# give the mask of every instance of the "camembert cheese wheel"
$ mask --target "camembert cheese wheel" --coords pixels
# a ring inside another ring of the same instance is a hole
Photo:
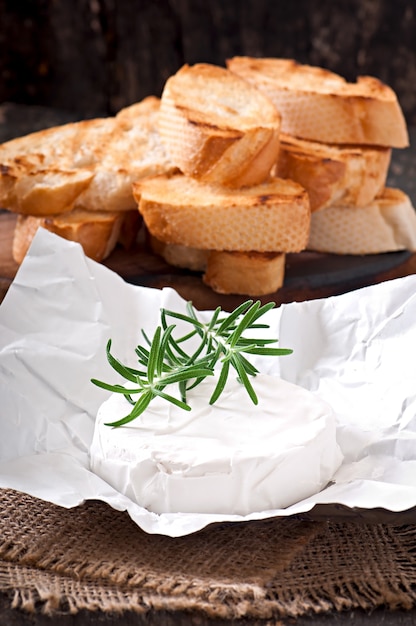
[[[255,512],[284,508],[321,490],[333,477],[343,458],[336,440],[336,419],[331,407],[307,390],[276,377],[260,374],[253,381],[260,403],[255,407],[241,383],[230,378],[223,393],[215,405],[210,406],[208,400],[216,384],[216,377],[209,377],[189,393],[188,401],[193,409],[188,412],[162,400],[154,399],[142,416],[122,427],[115,428],[105,425],[130,413],[131,407],[122,394],[113,394],[99,409],[90,454],[92,470],[116,489],[146,509],[155,513],[213,513],[245,515]]]

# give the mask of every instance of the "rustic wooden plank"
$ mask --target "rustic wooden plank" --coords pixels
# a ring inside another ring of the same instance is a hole
[[[330,0],[299,0],[295,3],[269,2],[265,0],[156,0],[74,0],[70,3],[41,0],[18,2],[0,0],[1,31],[0,44],[0,100],[46,105],[81,111],[111,113],[150,94],[160,95],[165,79],[184,63],[209,62],[223,65],[227,57],[242,54],[257,56],[283,56],[326,67],[353,81],[359,73],[378,76],[397,92],[409,124],[416,124],[416,92],[414,88],[416,60],[416,26],[414,0],[353,0],[337,2]]]
[[[123,106],[140,100],[148,95],[160,95],[166,80],[183,62],[181,35],[177,18],[169,2],[144,2],[138,3],[134,0],[125,0],[121,2],[110,2],[106,0],[100,7],[107,12],[108,26],[106,37],[113,41],[112,52],[112,64],[109,68],[108,78],[111,85],[112,93],[108,103],[111,111],[117,111]]]
[[[274,302],[278,305],[294,301],[302,301],[335,295],[372,284],[416,272],[416,255],[404,252],[359,257],[339,256],[307,252],[286,255],[285,285],[274,293],[258,298],[263,302]],[[150,250],[147,244],[145,232],[142,228],[135,246],[128,252],[119,246],[104,263],[105,265],[131,283],[154,288],[173,287],[184,299],[192,301],[198,309],[213,309],[220,305],[225,310],[231,310],[248,298],[243,295],[227,295],[217,294],[203,283],[202,274],[171,266]],[[16,215],[5,211],[0,214],[0,299],[5,295],[19,267],[12,259],[12,241]]]

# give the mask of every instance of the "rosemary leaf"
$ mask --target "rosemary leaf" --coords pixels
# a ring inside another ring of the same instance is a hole
[[[186,402],[182,401],[175,397],[165,393],[161,390],[155,390],[155,394],[163,399],[164,399],[184,410],[190,411],[192,409],[191,408]]]
[[[213,392],[209,401],[209,404],[214,404],[218,399],[222,393],[225,387],[228,376],[230,365],[230,360],[225,360],[220,372],[220,375],[218,379],[217,384]]]
[[[238,373],[239,378],[241,382],[245,387],[253,403],[256,405],[258,404],[258,399],[253,387],[249,379],[246,371],[244,367],[239,358],[239,355],[234,354],[231,360],[232,365],[234,366]]]
[[[114,385],[103,382],[95,379],[91,379],[91,382],[97,386],[108,391],[115,393],[127,394],[127,393],[131,394],[140,393],[143,391],[143,387],[136,389],[128,389],[123,386],[119,385]]]
[[[203,368],[198,368],[190,367],[188,368],[184,368],[176,372],[173,372],[165,376],[162,380],[164,385],[176,383],[187,380],[201,377],[204,378],[208,376],[212,376],[215,372],[211,369]]]
[[[132,411],[127,415],[123,418],[114,422],[107,423],[104,425],[115,427],[119,427],[124,425],[132,421],[141,415],[146,409],[155,395],[150,391],[146,391],[140,398],[136,403]]]
[[[268,356],[281,356],[293,354],[293,350],[289,349],[279,348],[271,348],[257,347],[250,346],[242,351],[247,353]]]
[[[113,368],[116,371],[122,376],[128,380],[132,382],[137,382],[137,374],[133,373],[131,369],[125,366],[111,355],[111,351],[110,353],[112,343],[110,338],[107,344],[106,351],[107,355],[107,359],[109,363]]]
[[[175,327],[176,326],[172,325],[166,328],[163,333],[160,343],[159,350],[157,354],[156,363],[156,373],[159,378],[164,370],[165,372],[167,367],[164,367],[164,361],[171,337],[171,335]]]
[[[159,325],[156,329],[151,345],[147,367],[147,377],[149,384],[153,384],[154,377],[157,372],[157,365],[159,357],[160,346],[161,342],[161,328]]]
[[[219,334],[223,333],[227,328],[228,330],[238,317],[242,314],[250,307],[253,301],[249,300],[242,304],[238,307],[227,317],[222,321],[218,329]]]

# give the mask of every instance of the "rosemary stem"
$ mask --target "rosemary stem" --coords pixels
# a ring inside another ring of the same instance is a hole
[[[212,404],[219,398],[225,387],[231,366],[236,371],[239,382],[243,385],[255,405],[258,399],[249,379],[259,372],[243,353],[267,356],[280,356],[293,352],[288,349],[275,349],[266,347],[271,343],[275,343],[276,339],[249,339],[243,336],[248,329],[269,328],[266,324],[258,324],[257,320],[274,306],[273,302],[261,307],[259,302],[248,300],[229,314],[222,316],[220,306],[215,310],[209,323],[201,323],[191,302],[187,302],[187,314],[173,312],[165,309],[161,309],[161,324],[157,328],[152,339],[142,331],[146,346],[137,346],[134,350],[142,370],[136,370],[124,365],[111,354],[111,339],[107,344],[106,350],[108,362],[113,369],[127,380],[136,384],[135,389],[125,389],[120,385],[111,385],[92,378],[92,382],[103,389],[123,394],[133,407],[130,413],[120,420],[109,425],[119,427],[138,417],[146,410],[152,399],[159,397],[186,410],[191,409],[186,400],[187,391],[196,387],[208,376],[214,376],[215,367],[218,362],[222,363],[216,386],[208,402]],[[191,328],[180,338],[174,338],[175,325],[167,325],[167,317],[179,319]],[[177,384],[180,399],[165,392],[165,387],[173,384]],[[185,350],[190,340],[193,348],[190,354]],[[132,399],[137,393],[139,397],[136,402]],[[195,347],[195,340],[200,341]]]

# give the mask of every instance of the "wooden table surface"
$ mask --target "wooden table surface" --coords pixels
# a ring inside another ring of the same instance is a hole
[[[259,298],[263,302],[275,301],[277,305],[294,301],[302,301],[339,294],[379,282],[416,273],[416,255],[405,251],[400,252],[362,257],[352,256],[338,256],[308,252],[287,255],[284,286],[273,294]],[[104,264],[131,283],[156,288],[167,286],[173,287],[184,298],[192,301],[198,309],[214,309],[219,305],[226,310],[231,310],[248,297],[237,295],[218,295],[204,284],[200,273],[175,268],[167,264],[150,250],[142,233],[133,249],[128,252],[119,247],[114,251]],[[12,213],[0,210],[0,300],[4,297],[18,269],[18,265],[12,258],[12,241],[16,216]]]
[[[416,255],[404,252],[364,257],[341,257],[308,253],[288,255],[284,287],[274,294],[260,299],[264,302],[274,301],[278,304],[293,301],[299,301],[335,295],[375,283],[416,273]],[[118,248],[104,264],[132,283],[158,288],[169,285],[176,289],[184,298],[191,300],[198,309],[211,309],[219,305],[228,311],[246,298],[242,296],[219,296],[203,284],[199,274],[170,267],[161,259],[149,251],[144,240],[139,238],[137,246],[130,253]],[[163,626],[183,625],[242,626],[265,626],[264,622],[241,620],[230,622],[219,620],[206,620],[203,616],[161,613],[144,616],[128,613],[122,616],[96,612],[50,618],[42,615],[31,615],[10,608],[11,595],[2,593],[0,597],[0,624],[7,626],[51,626],[57,623],[63,626],[84,625],[88,626],[111,625],[141,626],[145,624]],[[274,625],[319,626],[353,624],[359,626],[409,626],[416,623],[416,610],[406,611],[388,611],[380,609],[370,614],[359,611],[336,613],[279,621]],[[411,129],[412,147],[407,150],[394,153],[389,180],[390,185],[399,187],[408,193],[416,206],[416,129]],[[0,211],[0,300],[4,297],[18,269],[11,252],[13,232],[16,216],[6,211]],[[0,142],[31,130],[26,124],[28,120],[38,129],[40,122],[33,110],[25,117],[25,109],[8,105],[9,117],[4,112],[0,119]],[[61,112],[42,110],[43,127],[65,121]],[[11,113],[13,118],[13,125],[8,124]]]

